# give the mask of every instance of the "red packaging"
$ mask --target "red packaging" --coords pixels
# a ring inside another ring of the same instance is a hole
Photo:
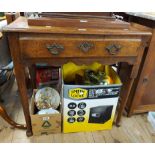
[[[44,84],[55,84],[59,79],[59,67],[53,67],[49,66],[51,67],[42,67],[36,68],[36,82],[37,86],[43,85]]]

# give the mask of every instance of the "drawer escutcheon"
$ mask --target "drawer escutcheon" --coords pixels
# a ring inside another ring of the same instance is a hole
[[[54,43],[55,44],[46,45],[46,47],[50,53],[52,53],[54,55],[59,55],[63,50],[64,52],[64,46],[63,45]]]
[[[81,51],[86,53],[87,52],[94,47],[94,44],[89,42],[83,42],[79,44],[78,47]]]
[[[108,52],[109,54],[114,55],[120,52],[120,51],[122,47],[121,45],[120,45],[113,44],[109,45],[105,48]]]

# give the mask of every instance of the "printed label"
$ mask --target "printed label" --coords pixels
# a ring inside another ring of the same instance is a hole
[[[50,119],[50,117],[43,117],[43,121],[46,121]]]
[[[80,99],[87,98],[88,92],[88,90],[80,88],[75,88],[77,89],[70,89],[69,92],[69,97],[75,99]]]
[[[45,121],[42,125],[43,128],[47,128],[51,127],[51,124],[47,121]]]

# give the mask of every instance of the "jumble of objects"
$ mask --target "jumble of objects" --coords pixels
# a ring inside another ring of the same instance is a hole
[[[33,92],[31,111],[32,111],[31,116],[33,134],[35,135],[61,132],[62,131],[65,133],[70,132],[89,131],[98,130],[111,129],[117,104],[118,99],[121,86],[121,82],[117,74],[111,66],[105,66],[101,64],[95,62],[89,66],[83,65],[79,66],[71,62],[63,65],[62,68],[47,66],[36,67],[36,79],[37,89]],[[115,100],[111,101],[112,97]]]

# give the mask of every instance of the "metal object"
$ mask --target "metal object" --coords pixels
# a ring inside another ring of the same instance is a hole
[[[83,52],[87,52],[94,47],[94,44],[89,42],[83,42],[79,44],[78,48]]]
[[[112,44],[108,46],[107,45],[106,50],[107,50],[109,54],[114,55],[118,53],[118,51],[119,53],[122,47],[121,45]]]
[[[47,45],[46,46],[46,47],[50,53],[52,53],[54,55],[59,55],[63,50],[64,52],[64,46],[59,44],[53,43],[55,44]]]
[[[104,123],[111,119],[112,112],[113,108],[113,105],[107,105],[103,106],[91,107],[90,110],[89,118],[88,123],[105,124]]]
[[[148,77],[144,77],[143,79],[143,83],[146,84],[148,81]]]
[[[100,72],[102,71],[95,72],[92,70],[86,70],[85,73],[85,79],[84,83],[87,85],[97,84],[98,85],[109,85],[110,84],[110,80],[108,75],[105,74],[105,72]]]

